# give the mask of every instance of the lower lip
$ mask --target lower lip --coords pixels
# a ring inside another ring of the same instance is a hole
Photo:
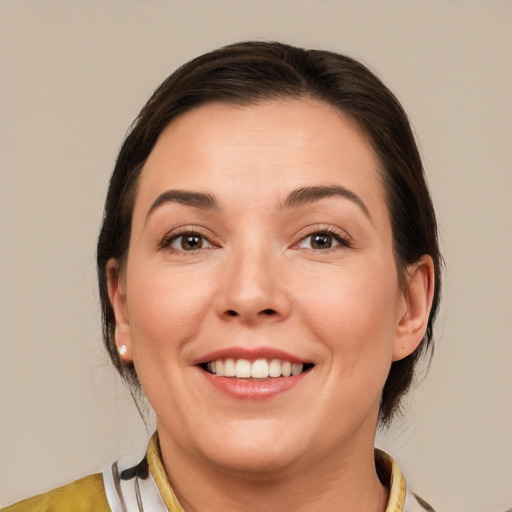
[[[263,380],[248,380],[232,378],[220,377],[201,370],[206,379],[216,388],[226,394],[238,399],[247,400],[266,400],[274,397],[292,389],[300,383],[308,372],[305,372],[295,376],[286,377],[270,378]]]

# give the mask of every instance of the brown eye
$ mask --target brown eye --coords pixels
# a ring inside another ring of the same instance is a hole
[[[175,250],[182,251],[192,251],[211,247],[211,245],[202,235],[195,233],[186,233],[178,236],[174,237],[169,245],[170,248]]]
[[[348,247],[349,245],[342,237],[328,232],[317,232],[307,236],[302,239],[298,245],[299,248],[304,249],[321,250],[325,250],[340,246]]]
[[[187,235],[181,237],[181,248],[184,250],[193,250],[202,248],[203,242],[203,238],[197,235]]]
[[[313,249],[324,249],[332,247],[333,243],[333,237],[328,234],[316,234],[311,236],[310,244]]]

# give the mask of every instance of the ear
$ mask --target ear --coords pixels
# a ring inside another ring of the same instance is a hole
[[[115,342],[122,361],[129,364],[133,361],[132,354],[132,349],[130,325],[127,311],[126,296],[126,282],[125,277],[119,267],[118,261],[114,259],[109,259],[106,269],[107,271],[108,291],[110,302],[113,308],[116,322],[115,333]],[[121,350],[123,346],[127,348]]]
[[[420,344],[424,336],[428,323],[429,316],[432,304],[435,282],[434,264],[432,258],[428,255],[424,255],[415,263],[409,266],[406,271],[403,293],[405,308],[405,312],[398,321],[395,340],[393,347],[393,361],[401,360],[411,354]]]

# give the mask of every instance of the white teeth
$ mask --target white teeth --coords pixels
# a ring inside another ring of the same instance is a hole
[[[280,377],[281,375],[281,362],[277,359],[273,359],[270,361],[269,370],[269,376],[274,378],[276,377]]]
[[[291,366],[291,374],[294,376],[299,375],[303,370],[303,365],[299,363],[293,363]]]
[[[251,370],[251,378],[267,378],[269,374],[269,370],[268,363],[265,359],[258,359],[252,363]]]
[[[239,359],[236,361],[235,368],[235,376],[239,378],[247,378],[251,377],[251,363],[247,360],[243,359]]]
[[[245,359],[234,359],[230,358],[225,360],[218,360],[207,362],[207,370],[212,373],[222,377],[234,377],[244,379],[252,378],[253,379],[261,379],[296,376],[303,372],[304,366],[300,363],[292,363],[288,361],[282,361],[278,359],[267,360],[265,359],[258,359],[252,362]]]
[[[291,374],[291,363],[287,361],[282,364],[282,375],[285,377],[289,377]]]
[[[235,363],[234,359],[226,359],[224,363],[224,376],[227,377],[235,377],[236,374],[235,369]]]

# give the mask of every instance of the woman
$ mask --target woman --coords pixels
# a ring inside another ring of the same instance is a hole
[[[391,458],[373,447],[378,422],[389,425],[411,383],[417,361],[431,344],[440,291],[440,258],[435,217],[417,148],[404,111],[389,90],[362,65],[342,55],[273,43],[251,42],[232,45],[199,57],[179,69],[159,87],[140,114],[121,149],[109,188],[97,254],[105,343],[116,368],[135,391],[142,389],[157,417],[157,431],[150,441],[146,458],[133,469],[118,465],[5,510],[50,510],[293,511],[310,510],[404,512],[432,509],[406,489],[404,478]]]

